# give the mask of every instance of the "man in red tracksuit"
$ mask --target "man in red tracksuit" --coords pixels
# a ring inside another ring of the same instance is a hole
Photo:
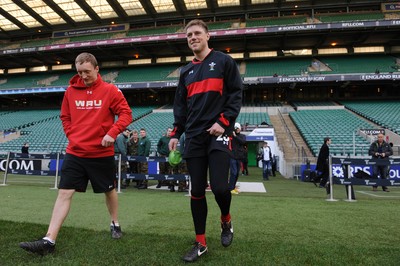
[[[72,198],[75,192],[86,192],[89,179],[95,193],[105,193],[106,203],[111,219],[111,236],[115,239],[121,238],[122,234],[118,221],[118,201],[115,184],[114,143],[117,135],[125,129],[132,121],[132,112],[121,91],[116,87],[103,81],[100,75],[97,60],[92,54],[83,53],[77,56],[75,63],[78,74],[70,80],[70,85],[65,92],[60,115],[65,133],[69,141],[64,160],[62,165],[58,196],[55,203],[51,219],[46,236],[36,241],[20,243],[20,247],[28,251],[43,255],[54,252],[55,248],[55,241],[62,225],[69,212]],[[119,120],[113,122],[117,114]]]
[[[182,259],[187,262],[193,262],[208,251],[205,232],[207,213],[207,204],[205,190],[207,186],[207,176],[209,170],[210,185],[221,212],[221,244],[227,248],[233,241],[233,230],[230,213],[231,193],[229,189],[228,176],[231,151],[229,134],[233,132],[234,122],[240,111],[242,98],[242,82],[237,65],[231,57],[223,53],[210,49],[208,45],[209,35],[207,26],[202,20],[191,20],[185,29],[188,45],[195,57],[193,61],[181,69],[180,77],[174,100],[174,127],[169,145],[170,150],[176,150],[180,135],[185,131],[184,157],[186,161],[191,180],[191,209],[196,235],[195,243],[189,251]]]

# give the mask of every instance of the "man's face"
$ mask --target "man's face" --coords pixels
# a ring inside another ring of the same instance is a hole
[[[199,53],[203,51],[207,48],[208,48],[208,41],[210,37],[209,33],[206,33],[205,29],[202,27],[197,25],[193,25],[187,29],[186,34],[188,44],[189,48],[194,52],[192,53]]]
[[[381,143],[383,142],[384,138],[383,134],[379,134],[378,137],[378,142]]]
[[[169,128],[167,130],[166,136],[169,137],[170,137],[172,130],[173,129]]]
[[[125,130],[123,133],[126,137],[129,136],[130,132],[129,130]]]
[[[330,138],[327,142],[327,145],[330,145],[331,144],[331,140]]]
[[[143,137],[141,138],[146,137],[146,131],[142,130],[140,130],[140,136]]]
[[[96,81],[99,69],[99,66],[95,67],[89,62],[85,62],[81,64],[77,62],[76,66],[77,72],[84,82],[86,86],[90,86],[91,85]]]
[[[132,133],[132,137],[135,139],[139,138],[138,137],[138,133],[137,132],[133,132],[135,133]]]

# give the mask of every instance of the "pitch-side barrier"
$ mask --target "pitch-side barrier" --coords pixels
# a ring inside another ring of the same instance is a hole
[[[339,185],[345,185],[346,187],[347,197],[346,201],[351,202],[356,202],[353,187],[354,185],[373,186],[400,186],[400,179],[396,178],[397,179],[366,178],[358,178],[354,177],[353,169],[357,166],[369,166],[373,168],[375,166],[383,166],[400,165],[400,157],[391,157],[382,159],[368,158],[355,158],[345,157],[329,156],[329,167],[330,171],[329,176],[329,185],[330,193],[329,197],[326,201],[337,201],[334,197],[333,190],[334,184]],[[344,177],[338,177],[334,176],[332,170],[334,165],[340,165],[343,169]]]
[[[64,153],[34,154],[27,154],[8,152],[6,156],[3,156],[0,160],[0,168],[4,173],[3,181],[0,186],[7,186],[8,174],[28,175],[51,176],[55,176],[54,185],[53,189],[57,189],[61,166],[65,155]],[[171,174],[141,173],[128,173],[122,170],[122,163],[130,162],[147,163],[153,162],[158,163],[162,162],[164,163],[168,162],[168,158],[164,157],[150,156],[149,157],[143,156],[124,156],[120,154],[114,156],[117,163],[117,171],[116,175],[117,181],[117,191],[120,192],[122,179],[139,180],[179,181],[189,181],[189,174]]]

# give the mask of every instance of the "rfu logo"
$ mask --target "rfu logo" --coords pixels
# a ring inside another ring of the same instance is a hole
[[[346,159],[344,159],[340,159],[341,163],[342,165],[345,160]]]
[[[390,164],[393,164],[394,162],[394,160],[393,159],[389,159]]]
[[[214,68],[216,65],[216,63],[212,62],[209,64],[210,68],[209,71],[214,71],[215,69]]]
[[[368,185],[370,181],[368,180],[364,180],[366,185]]]
[[[87,91],[87,94],[93,94],[93,91]]]
[[[369,164],[369,160],[364,160],[367,165]]]

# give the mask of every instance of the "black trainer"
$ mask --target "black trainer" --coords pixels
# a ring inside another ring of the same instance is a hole
[[[232,223],[230,222],[221,222],[221,244],[225,247],[226,247],[230,246],[233,240],[233,230]]]
[[[115,239],[120,239],[122,236],[122,231],[120,226],[116,226],[114,222],[113,221],[111,226],[110,224],[110,229],[112,238]]]
[[[200,242],[195,242],[192,247],[192,248],[183,258],[184,261],[187,262],[192,262],[196,261],[199,257],[206,253],[207,253],[208,249],[207,246],[203,246]]]
[[[49,253],[53,253],[55,249],[55,244],[53,244],[47,240],[41,239],[38,240],[30,242],[23,242],[19,243],[19,246],[23,249],[30,252],[38,254],[43,256],[48,254]]]

